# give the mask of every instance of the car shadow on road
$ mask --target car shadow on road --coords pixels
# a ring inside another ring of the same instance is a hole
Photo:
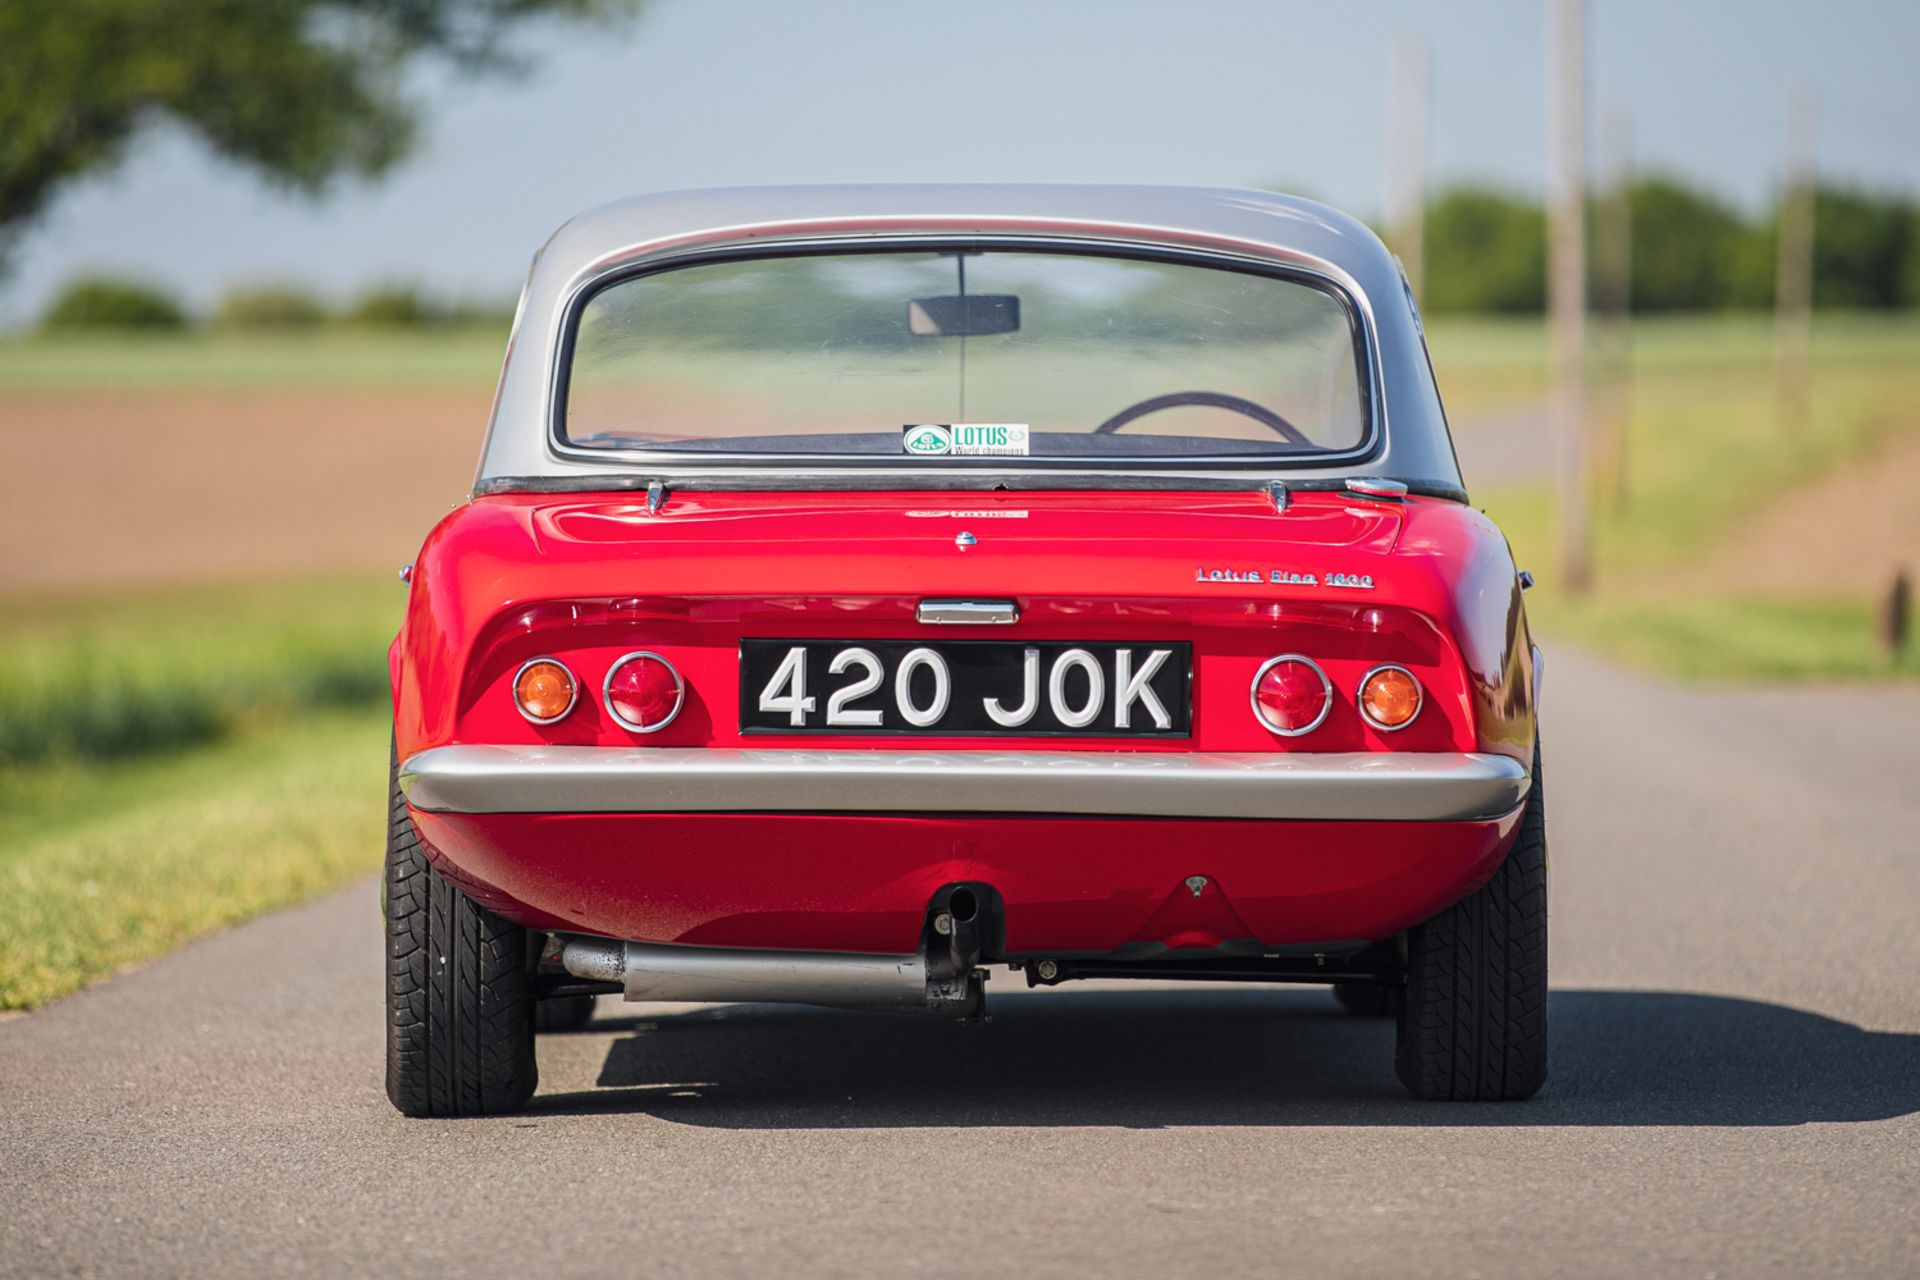
[[[1745,999],[1661,991],[1571,990],[1552,995],[1552,1077],[1543,1093],[1530,1102],[1497,1106],[1419,1103],[1405,1096],[1392,1075],[1393,1030],[1390,1020],[1344,1016],[1323,990],[1205,989],[1021,991],[994,1001],[994,1021],[980,1026],[764,1005],[710,1007],[659,1016],[609,1018],[594,1028],[615,1033],[594,1091],[537,1096],[531,1109],[551,1113],[635,1111],[680,1123],[746,1129],[984,1126],[1379,1125],[1768,1126],[1882,1120],[1920,1111],[1920,1035],[1875,1032],[1803,1010]]]

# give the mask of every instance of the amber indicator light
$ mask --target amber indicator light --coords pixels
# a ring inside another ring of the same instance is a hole
[[[1415,718],[1422,704],[1422,692],[1418,681],[1409,671],[1396,666],[1384,666],[1369,672],[1362,682],[1358,702],[1364,718],[1376,728],[1389,731],[1403,728]]]
[[[577,695],[577,687],[572,675],[565,666],[552,659],[535,659],[521,667],[514,679],[514,695],[518,708],[526,718],[537,723],[552,723],[562,718],[573,708]]]

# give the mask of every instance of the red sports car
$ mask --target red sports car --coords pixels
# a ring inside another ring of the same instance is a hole
[[[1353,1012],[1397,1018],[1399,1078],[1425,1099],[1519,1099],[1546,1075],[1546,853],[1536,714],[1538,668],[1515,566],[1500,531],[1468,505],[1413,301],[1395,260],[1363,224],[1325,207],[1264,192],[1121,187],[867,186],[689,192],[632,199],[575,218],[538,253],[520,304],[472,497],[433,528],[410,571],[410,606],[391,654],[395,744],[387,880],[390,1099],[411,1116],[507,1112],[534,1092],[536,1031],[583,1022],[601,992],[641,1001],[785,1001],[956,1018],[979,1017],[991,966],[1044,986],[1086,977],[1323,983]]]

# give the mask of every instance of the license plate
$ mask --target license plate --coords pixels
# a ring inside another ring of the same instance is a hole
[[[1064,642],[747,639],[740,646],[740,728],[747,733],[839,733],[1008,736],[1186,737],[1191,725],[1191,653],[1186,642],[1078,643]]]

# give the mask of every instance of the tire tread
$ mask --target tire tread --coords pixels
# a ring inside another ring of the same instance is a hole
[[[392,763],[386,860],[387,1093],[394,1106],[408,1116],[467,1116],[510,1112],[525,1104],[537,1085],[526,931],[472,901],[432,868],[398,787],[396,758]]]
[[[1396,1067],[1403,1084],[1417,1097],[1440,1100],[1517,1100],[1532,1096],[1545,1082],[1548,1064],[1547,1016],[1548,904],[1544,776],[1536,747],[1531,795],[1512,849],[1485,886],[1408,934],[1406,999],[1400,1016]]]

